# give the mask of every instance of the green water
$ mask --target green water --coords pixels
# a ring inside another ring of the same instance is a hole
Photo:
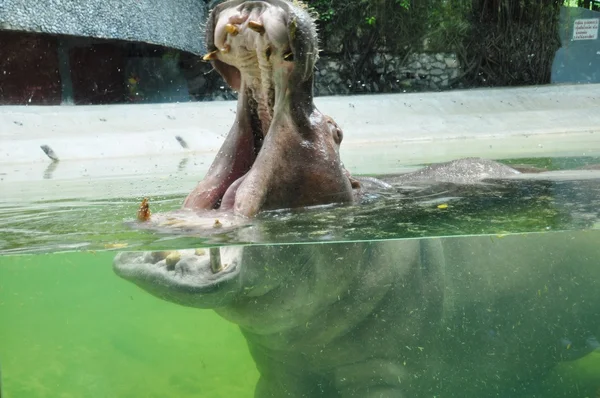
[[[115,245],[132,249],[170,249],[239,242],[235,234],[228,232],[201,237],[160,234],[131,229],[124,222],[134,219],[140,197],[124,197],[119,199],[34,201],[23,203],[0,203],[0,360],[4,398],[75,397],[252,397],[258,374],[239,329],[210,311],[186,308],[159,300],[116,276],[111,267]],[[253,225],[261,227],[260,239],[250,243],[341,241],[456,235],[595,229],[600,225],[600,185],[597,180],[585,181],[513,181],[471,190],[457,190],[455,186],[433,191],[397,189],[390,193],[373,195],[360,206],[339,206],[301,211],[281,211],[262,214]],[[578,361],[560,364],[543,383],[543,397],[572,397],[575,385],[578,397],[600,398],[600,353],[595,352]],[[153,212],[164,212],[179,208],[184,195],[150,197]],[[552,169],[568,168],[588,163],[598,163],[598,159],[574,159],[550,163]],[[538,159],[529,163],[546,167],[547,160]]]
[[[258,374],[247,350],[246,344],[237,327],[221,319],[213,311],[185,308],[159,300],[114,275],[111,265],[114,254],[109,252],[97,253],[73,252],[28,256],[0,256],[0,363],[2,367],[4,398],[133,397],[251,397]]]
[[[187,308],[159,300],[114,275],[111,266],[114,252],[71,252],[37,255],[0,256],[0,362],[2,366],[4,398],[135,397],[251,397],[258,375],[243,338],[237,327],[221,319],[212,311]],[[548,376],[541,387],[545,397],[597,397],[593,394],[600,386],[600,353],[593,353],[578,361],[564,363]],[[574,384],[581,395],[572,396]]]

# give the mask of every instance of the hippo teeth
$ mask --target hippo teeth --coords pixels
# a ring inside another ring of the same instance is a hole
[[[248,28],[249,28],[258,33],[262,35],[266,31],[264,26],[262,23],[255,21],[249,21],[248,24]]]
[[[201,58],[205,61],[209,61],[212,60],[217,59],[218,51],[219,50],[215,50],[213,51],[212,51],[203,56],[203,58]]]
[[[210,253],[210,264],[211,270],[213,273],[217,273],[221,271],[225,268],[221,263],[220,250],[219,248],[211,248],[209,249]]]
[[[236,26],[232,24],[226,24],[225,29],[227,32],[233,36],[237,36],[239,33],[239,28]]]

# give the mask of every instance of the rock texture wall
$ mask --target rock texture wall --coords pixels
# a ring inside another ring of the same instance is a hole
[[[205,23],[208,13],[206,4],[202,1],[194,0],[139,0],[133,1],[111,0],[0,0],[0,30],[8,30],[54,34],[149,43],[182,50],[197,54],[206,52],[201,28]]]
[[[371,55],[361,60],[361,55],[353,55],[350,62],[344,61],[340,55],[331,54],[322,56],[317,65],[315,84],[316,95],[332,95],[356,93],[371,93],[417,91],[431,91],[447,89],[461,76],[461,66],[454,53],[433,53],[411,54],[407,57],[403,57],[389,53]],[[358,62],[362,62],[365,66],[360,78],[353,78],[353,68]]]

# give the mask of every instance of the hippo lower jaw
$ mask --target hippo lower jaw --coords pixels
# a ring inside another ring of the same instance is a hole
[[[118,253],[113,262],[113,268],[117,275],[132,282],[159,298],[182,305],[200,308],[217,308],[231,303],[236,297],[241,288],[241,284],[239,279],[243,249],[242,247],[225,247],[206,250],[182,250],[166,252],[124,252]]]

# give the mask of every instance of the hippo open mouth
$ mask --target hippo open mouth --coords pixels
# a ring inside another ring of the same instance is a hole
[[[275,0],[249,2],[241,0],[231,0],[218,5],[211,13],[207,26],[207,47],[210,51],[205,57],[238,94],[236,119],[223,145],[205,177],[185,200],[184,207],[197,210],[206,209],[232,210],[237,215],[252,217],[262,210],[278,208],[289,208],[329,203],[349,202],[353,200],[353,187],[359,186],[350,177],[340,161],[339,148],[342,138],[342,132],[332,119],[320,113],[313,104],[313,69],[318,56],[316,28],[312,17],[301,4]]]
[[[343,133],[333,120],[319,112],[313,101],[313,69],[318,56],[317,37],[314,21],[306,8],[299,2],[290,3],[280,0],[253,1],[231,0],[214,7],[209,18],[206,33],[208,54],[204,56],[238,94],[236,119],[206,176],[187,197],[183,207],[192,211],[183,214],[185,226],[190,216],[197,223],[207,220],[197,215],[217,208],[220,213],[252,218],[262,210],[300,207],[323,204],[353,202],[360,185],[344,168],[338,155]],[[114,260],[115,272],[161,298],[187,305],[202,307],[219,307],[232,299],[239,290],[240,263],[246,256],[241,248],[215,248],[201,254],[192,251],[119,253]],[[152,222],[168,217],[162,222],[145,224],[174,226],[182,220],[168,215],[157,215]]]
[[[352,202],[361,187],[344,168],[338,154],[343,134],[333,120],[319,112],[313,101],[313,70],[318,55],[316,31],[313,18],[301,4],[278,0],[256,1],[231,0],[220,4],[211,13],[207,26],[207,47],[210,51],[205,57],[239,94],[235,121],[224,143],[205,177],[184,201],[184,210],[177,214],[153,215],[150,222],[142,223],[153,228],[165,226],[171,231],[178,226],[212,228],[216,222],[214,209],[219,209],[219,229],[225,224],[224,215],[251,217],[264,210],[301,207],[314,205]],[[235,298],[243,285],[256,287],[242,293],[256,295],[265,292],[257,272],[249,271],[248,263],[262,263],[261,250],[216,248],[199,256],[194,250],[174,252],[171,256],[145,252],[119,253],[113,262],[116,273],[159,297],[182,304],[203,307],[221,306]],[[287,255],[267,257],[264,262],[273,273],[273,262],[286,260]],[[361,180],[367,188],[369,181]],[[285,264],[279,268],[285,273]]]

